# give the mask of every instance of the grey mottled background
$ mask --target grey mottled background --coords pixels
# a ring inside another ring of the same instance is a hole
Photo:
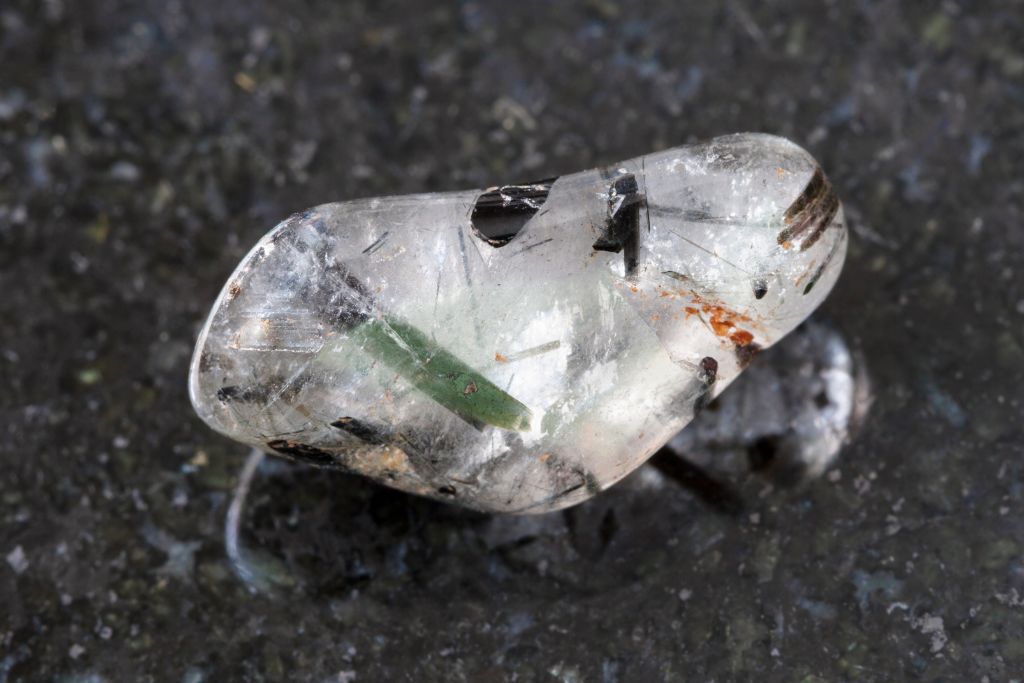
[[[1024,677],[1024,477],[1021,387],[1024,371],[1024,275],[1021,159],[1024,148],[1024,3],[1014,2],[451,2],[3,0],[0,17],[0,681],[667,681],[1008,680]],[[189,352],[208,306],[242,253],[280,218],[314,203],[366,195],[454,189],[563,173],[741,129],[781,133],[809,147],[826,168],[847,205],[854,236],[844,276],[823,312],[865,358],[876,397],[870,416],[830,475],[802,489],[778,493],[751,479],[743,514],[724,515],[675,485],[639,494],[626,485],[565,514],[525,520],[490,519],[393,493],[347,477],[275,462],[260,471],[244,524],[246,542],[278,561],[269,568],[291,583],[272,595],[249,594],[224,559],[222,521],[245,451],[210,432],[193,415],[184,390]]]

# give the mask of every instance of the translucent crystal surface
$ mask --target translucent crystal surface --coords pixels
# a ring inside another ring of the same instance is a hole
[[[631,472],[689,422],[698,410],[732,381],[757,352],[792,330],[823,301],[839,274],[848,241],[841,209],[821,169],[805,151],[783,138],[741,133],[551,180],[473,191],[377,198],[326,204],[286,219],[257,244],[226,283],[199,338],[191,369],[190,392],[196,411],[214,430],[273,453],[361,473],[390,486],[488,511],[543,512],[580,502]]]

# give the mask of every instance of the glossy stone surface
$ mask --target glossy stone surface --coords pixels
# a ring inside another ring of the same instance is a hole
[[[233,438],[280,455],[361,473],[396,488],[492,512],[543,512],[579,503],[629,474],[690,421],[699,409],[729,385],[760,349],[770,346],[805,319],[828,294],[841,269],[848,241],[842,211],[820,167],[803,149],[780,137],[740,133],[538,183],[460,192],[365,199],[319,206],[285,220],[255,246],[226,284],[196,345],[189,386],[194,407],[207,424]]]

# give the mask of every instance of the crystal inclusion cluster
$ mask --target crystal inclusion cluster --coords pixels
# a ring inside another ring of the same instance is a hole
[[[544,512],[576,504],[617,481],[642,464],[738,375],[757,353],[791,331],[821,303],[839,275],[848,242],[841,207],[819,166],[803,149],[780,137],[742,133],[633,159],[608,167],[531,183],[471,191],[364,199],[318,206],[281,222],[253,248],[226,283],[199,337],[190,374],[190,396],[199,415],[217,431],[271,453],[366,475],[389,486],[487,511],[523,513]]]

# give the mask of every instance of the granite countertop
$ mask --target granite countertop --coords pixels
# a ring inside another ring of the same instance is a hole
[[[11,0],[0,5],[0,534],[0,681],[321,681],[1008,680],[1024,678],[1024,475],[1021,388],[1024,376],[1024,239],[1020,163],[1024,150],[1024,16],[1021,3],[615,2],[255,2]],[[870,379],[871,409],[827,475],[798,487],[773,487],[753,473],[734,483],[743,505],[726,511],[681,486],[618,487],[570,511],[526,518],[489,517],[402,495],[347,476],[270,460],[258,470],[242,522],[242,535],[275,586],[254,594],[239,580],[225,554],[224,519],[247,451],[208,430],[192,412],[185,389],[189,354],[208,307],[243,252],[279,219],[307,206],[342,198],[471,187],[554,175],[743,129],[784,134],[813,151],[844,200],[853,237],[844,275],[820,314],[851,345]]]

